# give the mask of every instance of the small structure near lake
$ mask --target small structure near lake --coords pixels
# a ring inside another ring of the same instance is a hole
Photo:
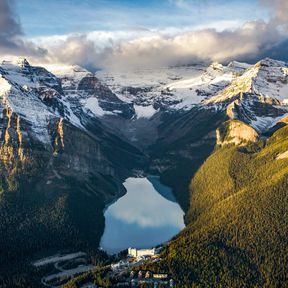
[[[158,279],[167,279],[168,277],[168,275],[166,274],[155,274],[154,273],[153,278]]]
[[[128,256],[135,257],[135,258],[140,257],[150,256],[154,256],[158,253],[156,253],[156,249],[155,248],[151,249],[140,249],[132,248],[128,248]]]

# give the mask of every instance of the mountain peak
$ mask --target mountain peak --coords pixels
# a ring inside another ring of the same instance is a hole
[[[241,70],[239,71],[245,70],[251,68],[252,65],[242,62],[235,61],[231,61],[228,65],[227,67],[235,70]]]
[[[62,78],[63,77],[72,77],[74,78],[78,76],[81,78],[82,78],[85,76],[93,75],[93,74],[83,67],[78,65],[74,65],[56,64],[44,64],[43,67],[58,77]]]
[[[223,71],[224,67],[221,63],[217,62],[213,62],[209,65],[208,70],[210,67],[210,69]]]
[[[18,57],[20,58],[16,58],[11,60],[3,60],[1,65],[4,66],[17,66],[21,68],[26,68],[30,67],[30,65],[27,59],[26,58]]]
[[[280,101],[284,101],[288,97],[287,93],[288,89],[287,81],[288,79],[287,66],[285,62],[274,60],[269,58],[265,58],[249,68],[242,75],[235,78],[229,86],[228,86],[222,91],[204,102],[206,104],[212,104],[225,102],[230,99],[231,101],[244,93],[251,93],[255,94],[259,98],[272,98]]]
[[[255,64],[256,66],[265,67],[283,67],[287,66],[285,62],[277,60],[276,60],[266,57]]]

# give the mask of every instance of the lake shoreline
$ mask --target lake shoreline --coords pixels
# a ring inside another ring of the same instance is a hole
[[[173,237],[178,234],[181,230],[185,228],[184,218],[185,214],[173,197],[172,189],[162,184],[159,176],[149,175],[146,177],[133,177],[127,178],[123,184],[127,192],[121,197],[107,207],[105,207],[104,215],[105,219],[105,228],[100,243],[100,249],[104,250],[107,254],[112,255],[130,247],[141,248],[153,247],[169,241]]]

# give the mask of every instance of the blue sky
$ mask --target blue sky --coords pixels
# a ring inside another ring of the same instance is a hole
[[[56,35],[60,35],[78,32],[88,32],[98,30],[126,30],[138,28],[145,29],[164,29],[168,27],[187,27],[191,28],[201,26],[211,26],[223,23],[244,22],[248,20],[265,19],[268,17],[266,10],[262,9],[257,0],[234,0],[229,1],[219,0],[132,0],[14,0],[16,5],[16,12],[19,16],[24,33],[29,37]]]

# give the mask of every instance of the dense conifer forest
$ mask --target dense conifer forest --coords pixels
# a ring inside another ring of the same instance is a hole
[[[260,140],[257,144],[252,143],[242,146],[228,145],[222,148],[218,147],[199,170],[191,182],[190,189],[190,207],[187,218],[188,225],[186,229],[169,244],[163,255],[163,260],[160,267],[170,273],[182,284],[178,287],[270,287],[286,287],[288,283],[287,267],[288,263],[288,247],[287,243],[288,229],[288,192],[288,159],[280,156],[288,150],[288,126],[280,129],[266,142]]]

